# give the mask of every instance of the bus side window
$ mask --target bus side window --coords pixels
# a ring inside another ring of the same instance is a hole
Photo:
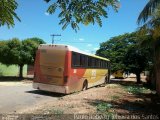
[[[107,68],[107,61],[105,61],[105,68]]]
[[[87,68],[88,66],[88,56],[85,55],[85,66],[83,67]]]
[[[72,65],[73,67],[77,67],[80,66],[80,54],[73,52],[72,53]]]
[[[102,68],[102,60],[100,60],[100,68]]]
[[[95,68],[95,60],[96,59],[92,58],[91,63],[91,67],[94,68]]]
[[[110,62],[108,62],[108,69],[110,69]]]
[[[80,66],[80,54],[76,53],[76,65],[77,67]]]
[[[80,55],[80,65],[81,67],[85,67],[85,60],[86,56],[84,55]]]
[[[103,61],[103,68],[106,68],[106,61]]]
[[[92,64],[91,65],[92,61],[92,58],[90,57],[88,57],[88,67],[91,68]]]
[[[105,68],[108,68],[108,62],[105,62]]]
[[[98,68],[99,68],[99,60],[97,59],[95,59],[95,67]]]
[[[96,67],[98,68],[102,67],[100,65],[100,60],[98,58],[96,62]]]
[[[104,61],[102,59],[102,66],[100,67],[104,68]]]
[[[76,55],[73,51],[72,53],[72,67],[76,66],[75,65],[75,63],[76,59],[75,61]]]

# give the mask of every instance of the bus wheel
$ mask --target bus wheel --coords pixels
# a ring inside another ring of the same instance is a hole
[[[82,91],[87,90],[88,86],[88,83],[86,79],[83,83]]]

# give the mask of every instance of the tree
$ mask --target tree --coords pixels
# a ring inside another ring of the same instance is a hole
[[[0,62],[7,65],[11,65],[14,64],[19,65],[20,70],[22,67],[21,66],[20,58],[21,59],[20,53],[21,53],[22,44],[18,38],[14,38],[11,40],[5,41],[6,43],[2,46],[0,46],[1,50],[0,52],[1,52]],[[20,77],[22,77],[21,72],[21,69],[20,71]]]
[[[43,39],[33,38],[32,38],[21,41],[17,38],[13,38],[13,39],[6,41],[4,41],[0,42],[0,62],[7,65],[11,65],[14,64],[19,66],[19,77],[22,78],[23,76],[23,66],[26,64],[32,64],[34,63],[35,55],[37,49],[39,45],[39,43],[40,41],[44,43],[42,40]]]
[[[33,41],[37,43],[38,44],[46,44],[46,43],[43,39],[36,37],[32,37],[34,38],[27,38],[27,40]]]
[[[56,0],[58,1],[53,1],[53,2],[49,7],[47,11],[49,14],[53,14],[58,9],[60,12],[58,16],[60,19],[60,20],[59,24],[63,26],[62,27],[63,30],[70,24],[72,28],[76,31],[80,29],[79,28],[78,24],[83,24],[87,25],[91,23],[94,24],[94,23],[98,23],[99,26],[102,26],[102,22],[101,17],[103,17],[107,18],[107,10],[108,6],[112,6],[116,11],[119,6],[119,0]],[[20,20],[15,11],[16,10],[18,5],[16,1],[14,0],[1,0],[0,3],[0,26],[7,24],[8,27],[12,26],[13,28],[14,24],[14,18],[15,18],[20,21]],[[51,1],[53,0],[43,0],[46,1],[47,3]]]
[[[107,13],[106,8],[108,8],[108,6],[112,6],[116,11],[119,3],[118,0],[56,0],[58,1],[53,1],[53,2],[49,7],[47,11],[50,14],[56,13],[55,12],[57,8],[60,12],[58,16],[60,19],[60,20],[59,24],[63,26],[62,27],[63,30],[70,24],[72,28],[76,31],[80,29],[79,28],[78,24],[82,23],[83,24],[87,25],[90,23],[95,24],[93,23],[98,23],[99,26],[102,26],[102,22],[101,17],[103,17],[107,18]],[[47,3],[51,1],[52,0],[43,0],[47,2]]]
[[[141,83],[141,79],[140,76],[141,72],[145,69],[148,64],[147,54],[145,53],[147,53],[144,49],[138,48],[140,47],[136,44],[134,44],[130,46],[127,51],[124,57],[124,60],[123,61],[125,65],[127,72],[128,70],[131,74],[132,73],[136,74],[137,82],[137,83]]]
[[[141,22],[143,23],[147,22],[148,19],[150,19],[150,17],[154,14],[156,10],[160,5],[160,0],[149,0],[149,1],[143,9],[139,15],[138,20],[137,21],[139,25]]]
[[[160,28],[160,1],[158,0],[150,0],[144,8],[140,14],[137,21],[138,21],[138,23],[142,22],[143,24],[143,25],[140,29],[140,30],[143,34],[152,36],[152,38],[150,42],[148,42],[148,46],[149,44],[152,48],[153,52],[154,68],[155,80],[157,84],[156,88],[159,93],[160,93],[160,75],[159,77],[160,69],[160,32],[159,34]]]
[[[22,46],[23,44],[22,50],[23,50],[22,55],[23,57],[22,56],[23,59],[21,60],[27,64],[33,64],[35,59],[36,53],[36,51],[39,45],[41,44],[45,44],[44,40],[41,39],[36,37],[32,37],[34,38],[28,38],[22,41]]]
[[[0,27],[6,25],[9,27],[7,28],[13,27],[15,22],[14,19],[15,18],[20,21],[20,20],[15,11],[16,10],[18,5],[16,1],[14,0],[0,0]]]
[[[100,56],[105,57],[109,59],[110,59],[111,63],[111,71],[114,72],[118,70],[124,70],[125,68],[125,63],[124,65],[123,61],[125,54],[127,51],[130,44],[134,44],[134,38],[132,34],[127,33],[125,34],[114,37],[109,40],[105,42],[100,44],[100,49],[96,51],[96,54]]]
[[[96,54],[101,56],[104,57],[109,58],[111,62],[111,71],[114,72],[118,70],[122,70],[131,72],[136,74],[137,79],[137,83],[140,83],[140,74],[148,65],[148,63],[150,60],[148,56],[149,56],[149,50],[147,49],[140,49],[138,43],[140,40],[144,39],[146,39],[141,37],[135,32],[131,33],[128,33],[114,37],[109,40],[105,42],[100,45],[100,49],[98,50],[97,50]]]

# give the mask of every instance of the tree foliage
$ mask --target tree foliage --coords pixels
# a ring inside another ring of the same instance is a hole
[[[126,52],[127,52],[128,48],[131,45],[129,44],[134,44],[134,37],[130,34],[127,33],[125,34],[114,37],[109,40],[105,42],[100,44],[100,48],[101,49],[97,50],[96,54],[101,56],[104,57],[109,58],[111,61],[111,71],[114,72],[118,70],[124,70],[125,68],[125,64],[123,62],[124,57]]]
[[[19,72],[19,77],[22,77],[23,70],[23,66],[26,64],[32,64],[34,63],[35,55],[35,54],[40,42],[46,43],[41,39],[37,38],[36,39],[34,38],[24,39],[26,40],[21,41],[17,38],[13,38],[13,39],[6,41],[1,41],[0,44],[0,62],[7,65],[11,65],[13,64],[18,65],[20,69]]]
[[[131,72],[136,74],[137,76],[137,81],[139,84],[140,78],[140,73],[148,66],[148,62],[152,61],[151,60],[149,56],[148,58],[150,52],[149,49],[140,48],[139,43],[140,40],[146,39],[145,37],[143,38],[136,33],[128,33],[114,37],[107,41],[101,44],[99,50],[97,50],[96,54],[110,59],[111,61],[111,71],[114,72],[118,70],[122,70]]]
[[[91,23],[94,24],[94,23],[98,23],[99,26],[102,26],[102,21],[101,19],[102,17],[107,18],[107,9],[110,5],[111,6],[117,11],[118,6],[119,8],[119,4],[118,0],[55,0],[57,1],[51,0],[43,0],[47,2],[47,3],[52,1],[52,2],[47,11],[50,14],[54,14],[57,9],[59,11],[59,15],[57,16],[61,19],[60,20],[59,24],[62,25],[62,29],[64,30],[68,25],[72,25],[71,26],[75,31],[79,30],[79,28],[78,24],[82,24],[87,25]],[[18,5],[16,1],[17,0],[0,0],[0,26],[7,25],[10,29],[11,25],[13,27],[15,22],[14,19],[15,18],[20,21],[20,20],[15,11],[17,9]]]
[[[138,44],[134,44],[130,46],[125,54],[123,62],[124,62],[126,68],[125,69],[131,73],[132,73],[136,74],[137,78],[137,83],[140,83],[140,75],[143,70],[146,70],[144,69],[148,66],[149,60],[147,56],[150,55],[147,53],[149,53],[146,49],[140,48],[140,46]]]
[[[157,92],[158,90],[160,94],[160,84],[158,84],[160,81],[160,75],[159,77],[160,69],[160,31],[160,1],[158,0],[150,0],[147,4],[143,10],[140,14],[138,19],[138,23],[142,22],[143,24],[140,28],[140,33],[143,35],[147,35],[151,37],[152,39],[144,41],[145,45],[148,44],[152,49],[153,63],[153,70],[151,70],[153,74],[151,80],[153,83],[158,83],[156,85]],[[143,47],[145,47],[144,45]],[[154,80],[155,82],[153,82]]]
[[[160,0],[149,0],[149,1],[143,9],[139,15],[138,20],[137,21],[139,25],[141,22],[143,23],[147,22],[148,18],[149,20],[151,16],[155,13],[157,9],[160,5]]]
[[[108,6],[112,6],[117,12],[118,4],[119,4],[118,0],[59,0],[55,1],[49,0],[43,0],[47,2],[47,3],[51,1],[52,1],[52,3],[49,7],[47,11],[50,15],[51,14],[55,13],[56,9],[59,9],[60,12],[58,16],[60,19],[60,20],[59,24],[63,26],[62,27],[63,30],[70,24],[72,28],[76,31],[80,29],[79,28],[78,24],[83,23],[81,24],[87,25],[91,23],[94,24],[94,23],[98,23],[99,26],[102,26],[102,22],[101,17],[107,18],[107,12],[106,8],[108,8]]]
[[[18,5],[16,1],[17,0],[0,0],[0,27],[6,25],[9,27],[7,28],[13,27],[15,22],[14,18],[15,18],[20,21],[20,20],[15,11],[16,10]]]

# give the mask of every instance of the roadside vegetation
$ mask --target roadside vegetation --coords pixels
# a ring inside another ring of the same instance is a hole
[[[19,77],[22,78],[23,78],[23,68],[25,64],[31,65],[31,64],[33,65],[34,63],[36,51],[38,48],[39,44],[41,44],[45,43],[42,39],[38,38],[29,38],[22,41],[21,42],[18,38],[14,38],[10,40],[6,40],[0,41],[0,63],[1,63],[8,66],[11,65],[17,65],[19,68]]]

